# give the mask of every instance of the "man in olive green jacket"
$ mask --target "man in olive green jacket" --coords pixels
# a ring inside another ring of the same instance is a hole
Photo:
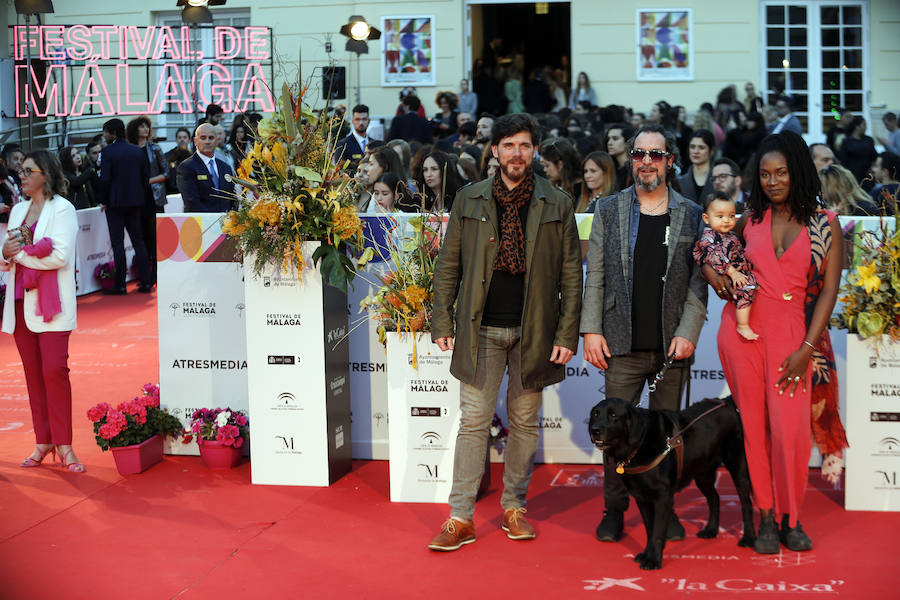
[[[432,339],[443,350],[453,350],[451,373],[461,381],[460,401],[461,417],[455,452],[453,485],[450,496],[451,516],[428,548],[448,552],[475,541],[473,518],[475,497],[483,471],[488,436],[503,375],[508,366],[507,408],[510,430],[505,456],[502,526],[512,540],[534,539],[534,529],[523,517],[538,439],[538,419],[543,387],[564,380],[565,366],[578,347],[582,284],[582,263],[572,199],[545,179],[534,175],[532,169],[538,126],[530,116],[520,113],[499,118],[493,126],[491,147],[500,164],[499,176],[463,188],[456,196],[448,227],[435,270]]]

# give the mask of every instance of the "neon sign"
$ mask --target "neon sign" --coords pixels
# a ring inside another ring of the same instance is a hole
[[[146,27],[124,26],[14,26],[14,59],[24,60],[29,46],[33,57],[47,62],[46,73],[41,77],[25,65],[15,66],[15,83],[17,91],[16,117],[27,117],[26,102],[32,99],[35,116],[79,116],[96,109],[103,115],[159,114],[163,112],[193,113],[212,102],[221,105],[226,112],[274,111],[275,107],[262,62],[271,60],[269,27],[234,27],[218,26],[213,29],[214,52],[211,58],[192,48],[189,27],[150,26]],[[159,71],[154,82],[147,76],[146,99],[135,99],[132,82],[140,79],[133,72],[150,68],[147,64],[135,64],[128,61],[154,61]],[[237,79],[225,65],[230,61],[239,62],[243,70]],[[236,96],[232,83],[241,81]],[[187,62],[189,78],[182,76]]]

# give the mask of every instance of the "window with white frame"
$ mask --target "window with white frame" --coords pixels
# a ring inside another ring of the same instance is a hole
[[[761,38],[763,47],[762,70],[770,104],[778,93],[788,94],[793,100],[795,114],[801,121],[810,140],[817,141],[839,120],[841,107],[868,118],[868,107],[865,102],[865,92],[868,88],[868,75],[866,71],[868,35],[868,3],[863,1],[798,0],[793,2],[765,1],[761,4],[763,27]]]

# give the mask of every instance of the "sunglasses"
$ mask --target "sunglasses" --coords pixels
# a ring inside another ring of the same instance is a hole
[[[652,162],[659,162],[672,155],[670,152],[655,149],[647,150],[635,148],[631,152],[632,159],[642,162],[645,156],[649,156]]]
[[[33,169],[29,167],[24,167],[23,172],[24,176],[27,177],[33,174],[34,173],[43,173],[43,171],[39,169]]]

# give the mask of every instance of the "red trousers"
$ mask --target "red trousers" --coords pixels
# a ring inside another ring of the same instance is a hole
[[[26,326],[22,300],[17,300],[15,304],[16,322],[14,337],[18,351],[22,360],[31,410],[36,444],[72,445],[72,397],[67,362],[70,331],[34,333]]]
[[[737,333],[734,304],[727,305],[723,311],[718,338],[720,359],[731,391],[740,411],[744,432],[744,441],[750,477],[757,508],[765,510],[774,508],[776,515],[789,514],[789,526],[795,527],[804,498],[808,480],[808,464],[812,445],[811,428],[811,393],[809,369],[805,377],[806,392],[799,385],[792,398],[787,391],[781,395],[775,385],[782,374],[777,369],[788,354],[801,346],[806,331],[801,314],[795,318],[779,304],[763,296],[758,296],[751,310],[750,325],[760,336],[759,340],[748,342]]]

